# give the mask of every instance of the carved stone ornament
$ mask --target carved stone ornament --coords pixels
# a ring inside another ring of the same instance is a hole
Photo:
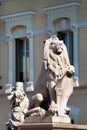
[[[9,130],[13,129],[12,130],[16,129],[17,126],[24,122],[25,118],[25,114],[27,113],[29,104],[29,101],[26,94],[25,93],[23,89],[23,83],[19,82],[16,82],[16,86],[14,87],[13,85],[12,90],[12,91],[10,95],[6,98],[8,98],[8,101],[9,99],[11,103],[9,104],[11,104],[10,107],[10,115],[9,120],[6,124],[6,125],[8,129]]]

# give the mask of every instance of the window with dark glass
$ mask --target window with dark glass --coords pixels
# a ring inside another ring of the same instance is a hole
[[[26,38],[22,38],[24,39],[16,39],[16,81],[25,82],[29,81],[29,40]]]
[[[70,62],[73,66],[73,32],[69,30],[67,31],[59,31],[58,34],[58,38],[61,40],[63,40],[65,45],[66,45],[68,52],[70,60]]]

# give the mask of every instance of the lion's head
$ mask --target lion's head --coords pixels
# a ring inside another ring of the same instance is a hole
[[[44,41],[44,55],[45,67],[47,71],[47,68],[51,70],[53,74],[54,73],[56,76],[57,74],[57,77],[61,78],[66,74],[69,69],[70,72],[70,67],[71,67],[68,54],[66,46],[62,40],[58,40],[60,39],[58,37],[54,35],[55,36],[53,36],[50,38]]]
[[[49,53],[49,50],[53,50],[51,51],[56,54],[60,54],[63,50],[63,49],[62,45],[63,47],[63,41],[62,40],[58,40],[60,39],[55,35],[50,38],[44,41],[44,57],[44,59],[46,55],[45,54],[48,50]]]

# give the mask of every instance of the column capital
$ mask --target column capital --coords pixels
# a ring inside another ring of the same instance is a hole
[[[11,37],[13,36],[6,36],[6,40],[8,43],[12,43],[13,38]]]
[[[72,31],[77,32],[78,28],[77,24],[71,23],[70,26]]]
[[[71,27],[71,31],[76,32],[78,32],[78,28],[74,28],[76,27],[72,28]]]
[[[32,38],[33,36],[33,32],[31,31],[29,32],[27,32],[26,36],[27,34],[27,38]]]

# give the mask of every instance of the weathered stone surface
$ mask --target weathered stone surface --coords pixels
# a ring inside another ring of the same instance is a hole
[[[41,72],[39,76],[35,86],[35,90],[32,97],[30,98],[29,107],[29,111],[27,112],[27,116],[39,116],[48,115],[55,116],[53,115],[60,116],[61,116],[65,118],[65,116],[69,115],[70,110],[71,109],[67,107],[67,103],[69,98],[73,91],[73,76],[75,71],[73,66],[70,63],[68,54],[66,46],[63,42],[64,41],[59,40],[57,36],[52,36],[52,37],[44,41],[44,45],[43,60],[42,65]],[[42,114],[41,112],[42,110]]]

